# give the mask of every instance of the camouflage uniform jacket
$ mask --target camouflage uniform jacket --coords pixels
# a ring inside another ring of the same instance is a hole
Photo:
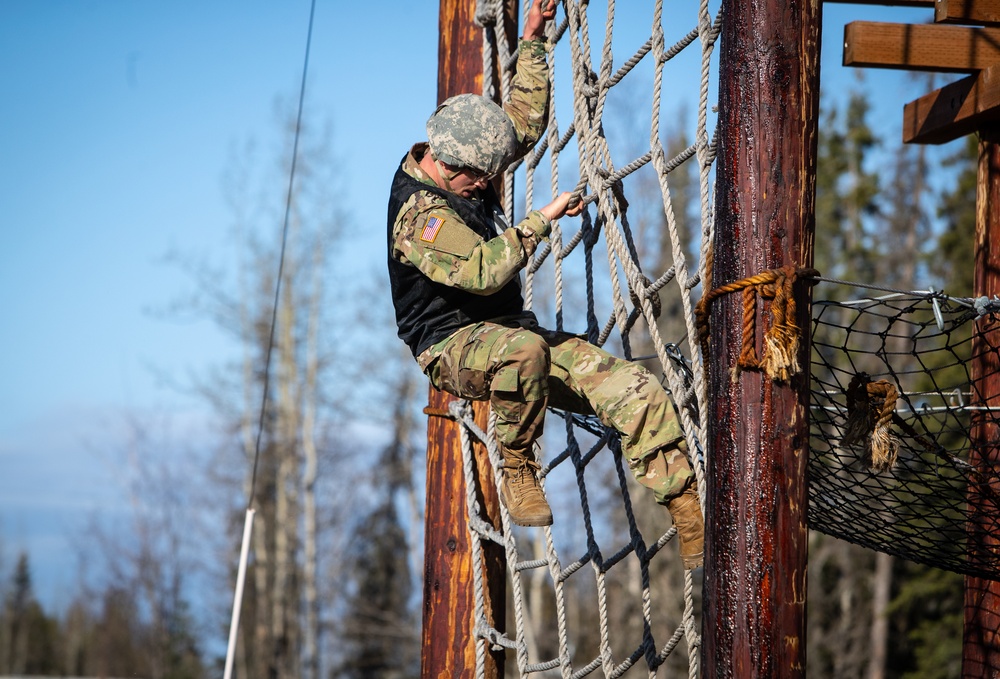
[[[540,241],[549,235],[551,224],[540,211],[532,211],[515,227],[509,227],[501,211],[493,210],[492,234],[481,234],[470,227],[419,164],[428,149],[426,142],[414,146],[403,160],[399,171],[426,185],[429,189],[412,191],[395,214],[391,214],[390,261],[414,267],[430,281],[482,297],[483,315],[489,318],[508,315],[505,308],[491,317],[490,310],[496,295],[511,283],[518,281],[520,270],[526,266]],[[523,155],[538,141],[546,126],[548,110],[548,71],[544,41],[522,41],[519,48],[517,70],[511,88],[511,97],[504,107],[514,126],[519,146],[517,153],[509,162]],[[440,352],[433,347],[420,346],[417,359],[423,368]],[[491,186],[469,200],[489,202],[495,196]],[[390,214],[396,205],[390,197]],[[397,321],[401,311],[397,300]]]

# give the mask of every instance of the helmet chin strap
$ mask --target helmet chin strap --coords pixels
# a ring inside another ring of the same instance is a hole
[[[450,171],[446,168],[445,164],[441,161],[432,153],[431,156],[433,162],[438,172],[445,189],[451,192],[455,192],[451,185],[451,180],[458,176],[461,170]]]

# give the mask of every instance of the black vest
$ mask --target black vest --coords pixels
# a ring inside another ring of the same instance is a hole
[[[414,266],[393,259],[393,228],[400,209],[407,199],[419,189],[440,195],[458,214],[467,226],[485,240],[490,240],[497,235],[494,226],[494,212],[500,209],[499,198],[491,185],[479,193],[485,198],[480,201],[472,201],[455,194],[421,182],[407,174],[400,165],[393,179],[388,206],[388,269],[399,337],[408,345],[415,357],[429,347],[469,324],[521,313],[523,308],[519,277],[515,276],[503,288],[491,295],[478,295],[432,281]]]

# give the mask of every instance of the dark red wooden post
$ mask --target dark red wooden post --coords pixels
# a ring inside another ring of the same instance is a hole
[[[708,531],[705,583],[703,672],[705,677],[799,677],[805,674],[805,618],[807,539],[806,457],[809,445],[808,389],[810,292],[801,282],[796,291],[802,373],[787,383],[775,383],[760,372],[746,370],[733,379],[742,330],[742,296],[738,293],[721,296],[713,306],[709,355],[711,451],[708,461],[707,523]],[[724,0],[720,58],[719,143],[713,288],[783,265],[812,265],[819,82],[820,2]],[[758,315],[758,356],[764,322]]]
[[[978,173],[974,292],[976,296],[992,296],[1000,294],[1000,142],[1000,128],[981,131]],[[1000,675],[1000,583],[975,577],[967,577],[965,584],[965,620],[963,646],[963,677],[967,679],[997,679]],[[974,406],[1000,408],[1000,359],[996,347],[1000,346],[1000,327],[995,320],[984,318],[977,321],[977,329],[988,333],[973,339],[972,388]],[[980,554],[991,560],[1000,549],[1000,520],[992,503],[978,504],[987,495],[974,484],[969,489],[970,560],[974,562]],[[995,470],[1000,462],[1000,430],[990,412],[973,410],[971,463],[978,468]],[[1000,490],[1000,483],[989,476],[985,482],[992,484],[993,498]]]

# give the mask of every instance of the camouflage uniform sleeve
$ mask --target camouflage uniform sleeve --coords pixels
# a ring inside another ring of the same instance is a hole
[[[504,108],[514,125],[519,146],[517,157],[524,155],[540,139],[547,125],[549,94],[548,64],[546,58],[546,43],[542,40],[529,41],[520,40],[515,75],[511,84],[511,93],[508,101],[504,104]]]
[[[394,224],[393,256],[399,261],[413,265],[433,281],[477,294],[488,295],[500,290],[526,265],[541,239],[547,236],[551,227],[549,221],[539,211],[532,211],[517,227],[509,228],[493,239],[484,240],[464,223],[458,214],[439,197],[427,192],[417,191],[404,203]]]

